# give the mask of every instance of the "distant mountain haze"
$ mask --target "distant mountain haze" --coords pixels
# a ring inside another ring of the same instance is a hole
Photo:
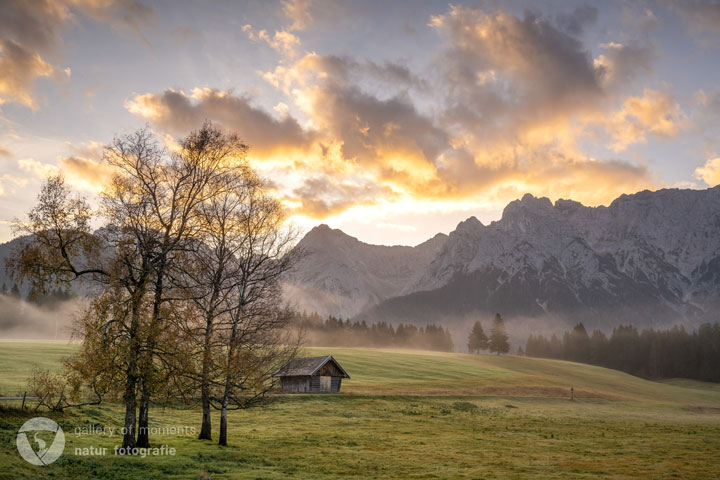
[[[438,254],[449,236],[440,234],[415,247],[405,246],[383,246],[366,244],[338,230],[332,229],[325,225],[320,225],[307,233],[297,246],[302,252],[302,257],[291,273],[285,285],[285,296],[296,309],[326,315],[330,314],[350,317],[387,299],[407,293],[406,288],[418,281]]]
[[[311,230],[298,245],[306,254],[287,279],[286,297],[303,311],[374,320],[423,322],[484,312],[501,312],[504,316],[541,317],[546,316],[608,327],[627,321],[637,325],[695,324],[718,319],[720,292],[720,186],[704,190],[665,189],[620,196],[607,207],[588,207],[571,200],[559,200],[553,205],[549,199],[528,195],[507,205],[500,220],[484,225],[473,216],[462,222],[447,236],[440,234],[415,247],[369,245],[323,224]]]
[[[559,200],[553,204],[547,199],[528,195],[507,205],[500,220],[484,225],[473,216],[460,223],[449,235],[439,234],[415,247],[370,245],[324,224],[314,228],[297,244],[303,255],[284,283],[284,298],[295,310],[373,321],[424,323],[435,322],[458,328],[479,315],[488,319],[498,311],[509,321],[508,330],[523,325],[534,330],[535,318],[560,320],[563,325],[583,321],[588,328],[610,328],[622,323],[645,326],[681,323],[691,326],[720,319],[720,186],[704,190],[665,189],[620,196],[607,207],[588,207],[571,200]],[[22,238],[0,245],[0,282],[11,288],[13,281],[7,277],[3,261]],[[82,296],[83,286],[77,283],[72,290]],[[20,285],[24,296],[28,286]]]

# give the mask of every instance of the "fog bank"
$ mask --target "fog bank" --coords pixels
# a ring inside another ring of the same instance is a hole
[[[40,307],[16,298],[3,295],[0,295],[0,339],[28,339],[65,340],[71,337],[73,321],[81,310],[83,305],[83,300],[77,299],[62,302],[58,302],[46,307]]]

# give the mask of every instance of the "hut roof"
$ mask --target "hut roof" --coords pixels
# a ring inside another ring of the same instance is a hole
[[[349,376],[336,360],[330,355],[329,356],[319,357],[310,357],[296,358],[290,361],[279,370],[274,376],[311,376],[313,375],[328,362],[333,362],[338,369],[342,373],[344,378],[350,378]]]

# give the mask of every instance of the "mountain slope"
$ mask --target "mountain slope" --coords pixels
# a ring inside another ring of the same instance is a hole
[[[477,310],[505,312],[509,314],[533,316],[548,314],[586,319],[590,323],[632,321],[637,324],[665,323],[681,318],[698,321],[713,318],[720,292],[720,187],[703,191],[671,190],[624,195],[607,207],[589,208],[576,202],[561,200],[552,205],[549,200],[528,195],[506,207],[500,220],[487,226],[472,218],[461,223],[422,276],[406,290],[412,294],[388,300],[367,315],[385,319],[435,318],[439,315],[462,314]]]
[[[302,258],[289,275],[284,287],[285,296],[297,309],[346,317],[353,316],[362,310],[388,298],[399,295],[406,286],[413,283],[435,257],[448,236],[440,234],[415,247],[401,246],[382,246],[366,244],[338,230],[331,229],[326,225],[321,225],[311,230],[300,242],[297,247],[302,252]]]
[[[364,309],[360,317],[371,320],[406,321],[436,321],[444,317],[482,311],[534,317],[548,315],[572,320],[580,318],[592,325],[632,321],[636,324],[660,324],[684,319],[692,323],[715,318],[720,296],[720,186],[705,190],[685,190],[671,189],[620,196],[607,207],[587,207],[570,200],[558,200],[554,205],[547,199],[528,195],[507,205],[501,219],[486,226],[472,216],[460,224],[448,237],[437,237],[415,248],[370,246],[328,227],[317,227],[300,243],[308,248],[308,255],[293,273],[294,285],[305,296],[304,307],[309,311],[347,316]]]

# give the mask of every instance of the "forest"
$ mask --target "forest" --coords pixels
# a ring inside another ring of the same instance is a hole
[[[292,322],[304,335],[306,345],[321,346],[396,348],[409,348],[453,352],[453,343],[449,330],[440,325],[430,324],[423,326],[401,323],[395,326],[382,321],[374,322],[369,325],[366,321],[352,321],[330,316],[323,320],[321,316],[316,313],[309,314],[303,312],[294,314]]]
[[[579,323],[571,330],[564,333],[562,337],[553,335],[549,339],[542,335],[531,334],[527,341],[525,350],[526,356],[566,360],[596,365],[619,370],[638,376],[651,379],[668,378],[686,378],[714,382],[720,381],[720,325],[707,323],[701,325],[696,331],[688,332],[683,326],[675,326],[665,330],[649,328],[640,331],[632,325],[623,325],[615,327],[609,337],[596,328],[590,335],[583,324]]]

